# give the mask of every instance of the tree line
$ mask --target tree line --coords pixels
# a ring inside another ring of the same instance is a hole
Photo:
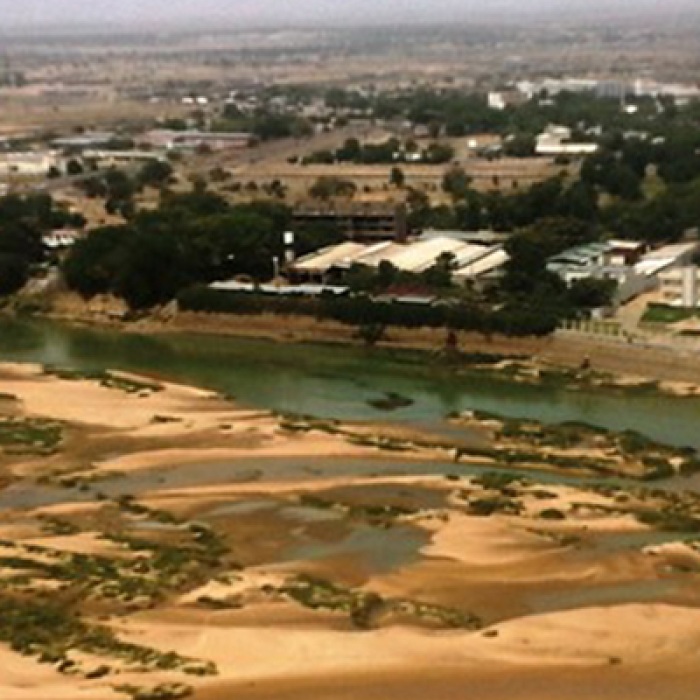
[[[23,287],[28,280],[33,269],[46,260],[47,254],[42,241],[43,236],[54,230],[69,227],[81,227],[86,223],[82,216],[71,213],[56,205],[50,196],[45,194],[36,194],[24,197],[13,195],[0,198],[0,296],[12,294]]]
[[[186,194],[164,193],[159,208],[153,211],[138,211],[126,224],[99,228],[77,243],[64,263],[63,269],[68,286],[86,297],[107,293],[119,295],[135,310],[169,302],[182,290],[192,285],[244,275],[256,280],[270,279],[275,272],[275,260],[282,261],[284,254],[282,232],[290,228],[292,211],[284,205],[268,202],[231,205],[214,193],[198,189]],[[297,231],[297,252],[301,254],[341,239],[337,231],[311,226]]]

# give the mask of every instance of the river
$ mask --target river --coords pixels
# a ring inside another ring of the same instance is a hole
[[[460,375],[425,355],[322,345],[298,345],[225,337],[184,334],[143,335],[34,320],[17,320],[0,318],[0,361],[45,363],[84,370],[117,369],[145,373],[230,394],[243,404],[266,409],[342,419],[391,420],[432,427],[440,426],[449,412],[478,409],[510,416],[552,422],[576,420],[615,430],[634,429],[659,441],[700,448],[700,399],[677,398],[672,396],[599,391],[573,391],[550,386],[518,384],[508,380],[476,373]],[[413,404],[387,413],[369,404],[389,391],[412,398]]]

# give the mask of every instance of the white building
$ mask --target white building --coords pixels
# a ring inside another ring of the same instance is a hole
[[[166,129],[156,129],[148,132],[138,139],[140,143],[155,148],[160,148],[170,150],[193,150],[203,146],[206,146],[214,150],[221,150],[229,148],[247,148],[253,140],[252,134],[245,132],[207,132],[196,130],[187,130],[181,131]]]
[[[81,134],[54,139],[50,144],[56,148],[76,150],[97,149],[106,147],[111,143],[119,138],[115,132],[97,131],[92,131]]]
[[[504,94],[499,92],[490,92],[487,97],[488,107],[495,110],[502,111],[506,109],[507,105]]]
[[[105,166],[112,166],[127,165],[140,162],[143,163],[155,160],[160,161],[166,161],[165,156],[160,153],[154,151],[140,150],[88,150],[83,153],[83,157],[87,160],[94,160]]]
[[[663,272],[672,269],[691,265],[695,256],[700,249],[700,243],[691,241],[682,243],[671,244],[647,253],[636,266],[636,270],[641,274],[658,276]]]
[[[81,232],[71,229],[59,229],[51,232],[42,237],[42,242],[45,247],[50,250],[58,250],[70,248],[81,238]]]
[[[516,84],[517,89],[530,99],[544,92],[550,96],[554,96],[564,92],[580,93],[593,92],[597,87],[599,81],[590,79],[567,78],[561,79],[547,78],[538,82],[526,81],[521,81]]]
[[[454,281],[464,283],[492,274],[504,266],[509,258],[502,244],[490,245],[472,243],[445,236],[430,237],[407,244],[385,241],[371,245],[348,242],[326,248],[299,259],[292,268],[293,277],[319,281],[340,277],[352,267],[358,265],[376,269],[384,262],[389,263],[398,270],[418,274],[425,272],[435,265],[444,254],[451,257]]]
[[[661,295],[664,303],[672,306],[686,308],[700,307],[700,268],[694,265],[667,270],[659,275]]]
[[[521,105],[527,101],[527,97],[521,92],[516,89],[508,89],[510,90],[496,91],[488,93],[487,100],[489,108],[500,111],[504,110],[508,107]]]
[[[31,177],[46,176],[52,167],[60,167],[61,160],[56,153],[49,151],[43,152],[20,152],[0,153],[0,176],[8,177],[17,176]]]
[[[654,80],[638,78],[634,83],[633,88],[634,95],[640,97],[651,97],[655,98],[663,96],[672,98],[678,102],[686,102],[700,97],[700,87],[693,85],[670,83],[660,83]]]
[[[599,149],[598,145],[594,143],[582,143],[572,142],[572,130],[566,127],[554,125],[550,125],[543,133],[538,136],[535,150],[538,155],[545,156],[557,156],[561,155],[578,156],[588,155],[596,153]]]
[[[573,248],[553,257],[548,261],[547,268],[550,272],[557,274],[569,285],[584,279],[605,279],[614,280],[618,286],[616,297],[618,302],[624,303],[643,293],[663,287],[663,276],[668,275],[668,293],[675,299],[680,298],[681,283],[677,281],[679,269],[689,265],[698,249],[698,243],[692,242],[669,245],[644,254],[644,245],[638,242],[609,241],[593,243]],[[673,289],[674,284],[678,287],[677,291]]]

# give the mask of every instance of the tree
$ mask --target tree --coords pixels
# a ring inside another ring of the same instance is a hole
[[[431,139],[437,139],[441,136],[442,128],[441,124],[437,121],[431,121],[428,125],[428,134]]]
[[[558,207],[558,214],[561,216],[580,219],[584,221],[594,221],[598,219],[599,215],[598,195],[594,187],[586,183],[580,181],[575,183],[560,195]]]
[[[348,138],[341,148],[336,151],[335,157],[341,162],[356,162],[360,161],[362,154],[362,147],[359,140],[355,138]]]
[[[390,261],[382,260],[377,268],[376,281],[376,288],[381,291],[386,290],[396,283],[399,277],[399,271]]]
[[[122,259],[114,281],[114,291],[125,300],[132,309],[148,308],[173,299],[178,291],[194,281],[189,273],[189,267],[192,262],[184,248],[173,233],[164,233],[157,235],[150,235],[142,232],[138,232],[126,239]]]
[[[471,179],[461,167],[457,166],[453,166],[444,174],[442,185],[443,190],[451,196],[453,200],[463,199],[469,191]]]
[[[477,231],[483,229],[485,225],[485,218],[483,212],[483,205],[480,195],[476,192],[470,190],[464,200],[458,203],[455,207],[455,213],[456,225],[460,230],[473,231]]]
[[[304,165],[319,164],[331,165],[335,163],[336,156],[331,150],[320,150],[314,152],[310,155],[303,158],[302,163]]]
[[[570,247],[592,240],[595,230],[587,223],[570,219],[553,218],[542,220],[527,228],[520,230],[507,241],[505,246],[510,258],[505,267],[505,273],[501,281],[501,289],[509,300],[525,304],[529,307],[540,304],[543,310],[549,309],[556,315],[568,313],[569,309],[566,286],[558,275],[549,272],[546,268],[547,260],[552,256]]]
[[[602,151],[586,158],[581,169],[581,180],[590,185],[597,185],[610,194],[631,201],[640,199],[642,195],[641,185],[643,175],[641,175],[632,167],[623,162],[611,152]]]
[[[302,256],[320,249],[324,247],[334,245],[340,243],[345,240],[345,236],[339,228],[334,224],[318,222],[320,223],[309,223],[300,228],[297,228],[295,238],[295,252],[297,256]]]
[[[107,186],[105,182],[101,177],[93,176],[82,181],[79,185],[87,197],[92,199],[106,197],[108,192]]]
[[[313,184],[309,191],[310,196],[314,198],[326,200],[336,197],[352,197],[356,193],[357,187],[352,181],[332,176],[322,176]]]
[[[607,183],[607,191],[613,195],[629,201],[634,201],[642,198],[642,182],[640,176],[630,167],[622,163],[618,163],[614,169],[609,173],[609,177]]]
[[[71,176],[81,175],[85,171],[82,165],[77,159],[73,158],[67,162],[66,169],[66,173]]]
[[[392,167],[390,175],[390,184],[400,189],[404,187],[406,179],[404,172],[401,168],[397,167]]]
[[[424,153],[424,159],[427,163],[436,165],[449,163],[455,158],[455,151],[452,145],[440,143],[431,143]]]
[[[368,266],[357,264],[353,264],[348,271],[345,277],[345,283],[353,293],[368,293],[376,290],[376,274],[374,270]]]
[[[138,175],[138,181],[141,186],[161,187],[168,184],[173,174],[173,167],[166,161],[154,159],[146,162],[142,167]]]
[[[592,309],[610,306],[618,284],[614,280],[589,278],[576,281],[569,287],[568,294],[568,298],[571,305],[577,308]]]
[[[114,283],[117,274],[123,263],[123,251],[126,238],[133,233],[128,227],[105,227],[95,230],[86,237],[77,241],[63,265],[63,271],[68,285],[86,298],[90,298],[96,295],[113,291]]]
[[[29,268],[26,259],[18,255],[5,253],[0,252],[0,296],[10,295],[22,288],[27,281],[29,276]]]
[[[308,121],[293,114],[280,114],[261,111],[254,116],[252,126],[252,131],[255,136],[264,141],[293,137],[298,138],[311,135],[314,129]]]
[[[358,336],[367,346],[372,347],[376,345],[384,337],[386,330],[386,325],[379,323],[367,323],[359,326],[357,332]]]
[[[435,264],[423,273],[422,277],[427,286],[433,289],[446,289],[451,287],[453,283],[452,278],[453,273],[456,268],[456,263],[454,254],[447,252],[441,254],[436,261]]]
[[[529,133],[518,133],[508,138],[504,141],[503,151],[505,155],[517,158],[527,158],[535,155],[536,141],[535,137]]]
[[[43,261],[45,254],[41,236],[49,231],[73,222],[72,214],[56,208],[51,197],[45,194],[35,194],[24,197],[12,195],[0,199],[0,295],[13,293],[25,284],[33,265]]]
[[[161,128],[174,131],[186,131],[188,127],[187,121],[181,118],[170,118],[165,120],[161,124]]]

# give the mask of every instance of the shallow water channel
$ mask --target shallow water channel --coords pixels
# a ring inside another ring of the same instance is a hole
[[[581,421],[615,430],[634,429],[659,441],[681,446],[690,445],[700,449],[700,400],[645,394],[568,390],[552,386],[518,384],[507,379],[471,372],[459,374],[424,354],[317,345],[298,345],[212,336],[173,334],[150,336],[71,326],[57,323],[0,319],[0,361],[36,362],[87,370],[118,369],[152,374],[230,394],[244,404],[266,409],[342,419],[399,421],[452,431],[443,421],[448,412],[476,409],[548,422]],[[413,403],[388,412],[371,404],[391,392],[411,399]]]
[[[700,449],[700,400],[644,394],[570,390],[546,385],[530,386],[474,372],[457,373],[425,355],[316,345],[297,345],[219,337],[176,334],[148,336],[76,327],[48,322],[0,319],[0,361],[34,362],[84,370],[128,370],[201,386],[234,396],[244,406],[347,420],[373,420],[403,422],[457,438],[461,431],[444,420],[449,412],[476,409],[548,422],[580,421],[614,430],[633,429],[661,442]],[[94,500],[98,491],[110,497],[205,485],[333,478],[341,476],[439,475],[469,475],[482,473],[485,468],[448,462],[405,462],[394,459],[287,458],[283,459],[249,459],[168,467],[102,479],[85,492],[19,483],[0,492],[0,508],[29,509],[67,501]],[[338,525],[336,512],[301,505],[284,505],[254,496],[216,504],[204,516],[210,521],[272,515],[295,533],[295,540],[285,548],[280,561],[318,561],[344,557],[361,557],[372,572],[385,573],[415,561],[427,540],[416,528],[399,526],[383,530],[358,522],[334,539],[326,540],[308,535],[326,526]],[[574,598],[571,591],[550,591],[531,598],[532,610],[666,598],[673,586],[664,580],[589,590]],[[681,538],[679,534],[650,533],[632,536],[617,535],[595,544],[596,554],[618,553]],[[524,470],[521,474],[542,483],[601,483],[634,486],[635,482],[598,478],[587,480]],[[700,490],[700,474],[693,477],[649,484],[654,487]],[[389,411],[377,407],[377,399],[392,393],[410,398],[412,403]],[[163,527],[157,523],[142,522],[142,529]]]

